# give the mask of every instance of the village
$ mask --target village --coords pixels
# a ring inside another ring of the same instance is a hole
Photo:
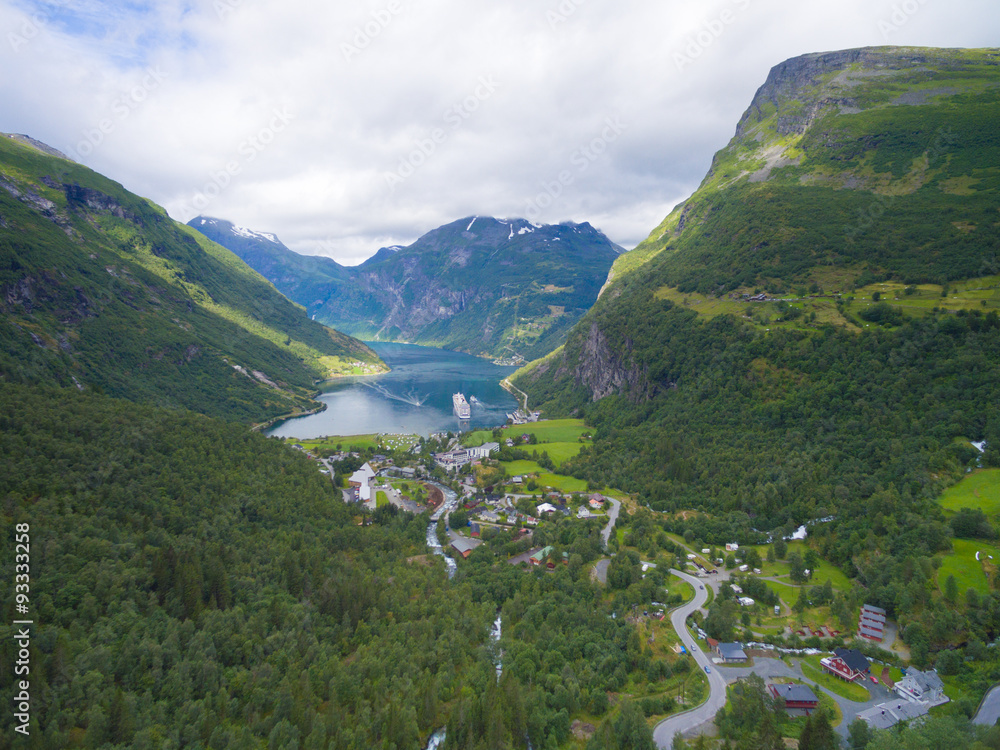
[[[949,701],[938,672],[905,666],[907,654],[893,652],[899,630],[882,608],[863,602],[851,622],[835,617],[829,598],[842,595],[848,581],[841,572],[816,557],[805,544],[804,526],[782,541],[791,548],[777,560],[761,545],[688,546],[680,536],[670,533],[660,546],[666,553],[644,559],[631,550],[632,532],[613,528],[620,508],[636,513],[635,501],[611,489],[598,490],[558,472],[560,466],[591,440],[588,428],[578,421],[540,421],[487,431],[429,436],[378,435],[322,441],[297,441],[294,446],[307,452],[340,489],[344,502],[358,506],[363,521],[380,512],[437,513],[446,518],[437,535],[451,557],[463,560],[500,533],[517,542],[517,553],[505,558],[512,566],[552,572],[569,564],[570,553],[539,530],[549,524],[596,522],[601,527],[605,555],[594,564],[590,576],[606,586],[610,561],[625,553],[638,561],[640,578],[655,571],[659,588],[631,611],[629,617],[679,659],[691,658],[705,668],[684,679],[675,701],[700,700],[701,690],[692,686],[700,674],[710,690],[723,690],[753,673],[764,678],[769,692],[792,716],[807,717],[821,707],[835,717],[836,730],[845,736],[848,723],[858,718],[875,730],[914,719]],[[708,622],[714,602],[733,602],[737,640],[712,638]],[[695,710],[664,718],[663,727],[703,728]],[[664,582],[673,567],[681,572],[669,586]],[[800,557],[811,565],[791,572]],[[446,495],[455,499],[444,508]],[[810,585],[816,601],[808,600]],[[720,689],[712,682],[722,677]]]

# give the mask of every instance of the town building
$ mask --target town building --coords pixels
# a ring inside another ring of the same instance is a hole
[[[348,480],[348,484],[351,488],[355,489],[356,499],[363,502],[369,502],[373,499],[372,482],[376,474],[368,462],[358,469]]]
[[[480,446],[469,448],[468,453],[469,457],[473,459],[482,459],[487,458],[494,452],[499,451],[499,443],[493,442],[488,442]]]
[[[470,462],[468,450],[462,449],[455,449],[457,450],[434,454],[434,458],[437,464],[443,468],[448,469],[456,469]]]
[[[463,558],[467,558],[478,545],[478,540],[474,540],[463,537],[455,537],[449,545],[458,552]]]
[[[749,658],[743,649],[741,643],[737,642],[731,643],[718,643],[714,650],[724,663],[743,663],[748,662]]]
[[[886,612],[884,609],[867,604],[862,607],[859,618],[858,629],[858,634],[868,640],[879,642],[883,641],[886,622]]]
[[[768,684],[769,690],[775,698],[783,701],[785,709],[803,709],[807,711],[814,709],[820,704],[818,698],[808,686],[799,684],[783,684]]]
[[[861,652],[854,649],[837,648],[834,652],[834,656],[821,659],[820,663],[824,670],[846,681],[854,681],[869,673],[870,667],[868,660]]]
[[[898,700],[879,704],[858,714],[857,718],[867,722],[872,729],[887,729],[902,721],[906,721],[927,714],[929,710],[929,705],[903,700]]]
[[[532,565],[540,565],[545,562],[554,550],[553,546],[549,545],[534,553],[530,556],[529,561]]]
[[[944,693],[944,686],[936,671],[930,670],[922,672],[911,667],[907,672],[904,678],[895,684],[894,690],[900,697],[909,701],[934,706],[950,701]]]

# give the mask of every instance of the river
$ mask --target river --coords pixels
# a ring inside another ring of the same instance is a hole
[[[402,344],[375,342],[369,344],[392,370],[384,375],[341,379],[327,383],[318,399],[328,407],[317,414],[286,420],[270,430],[268,435],[305,439],[335,435],[353,435],[383,433],[419,434],[426,437],[432,433],[494,427],[505,423],[507,413],[517,409],[518,402],[498,384],[517,368],[493,365],[490,361],[465,354],[436,348]],[[471,403],[471,419],[461,422],[453,412],[452,394],[462,392]]]

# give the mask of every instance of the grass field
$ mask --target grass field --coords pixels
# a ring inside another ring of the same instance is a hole
[[[522,425],[513,425],[503,429],[503,439],[510,438],[526,434],[535,435],[539,443],[563,443],[576,442],[582,435],[592,432],[592,428],[586,426],[582,420],[574,419],[561,419],[557,420],[548,420]],[[477,446],[494,439],[491,431],[485,430],[481,430],[468,433],[462,437],[462,444],[466,446]]]
[[[851,701],[862,702],[869,700],[870,696],[867,690],[858,684],[846,682],[825,672],[820,665],[821,656],[817,655],[803,658],[799,663],[805,676],[834,693]]]
[[[565,493],[578,492],[583,492],[587,490],[587,482],[581,479],[552,473],[540,473],[536,480],[541,487],[550,487],[555,490]]]
[[[389,504],[389,500],[386,491],[378,490],[376,497],[376,507],[381,507]]]
[[[860,271],[838,271],[831,275],[817,274],[817,283],[827,291],[840,290],[845,316],[837,306],[837,298],[797,297],[795,292],[786,293],[785,300],[788,306],[802,311],[806,315],[787,321],[781,321],[777,302],[748,302],[692,292],[681,292],[673,287],[662,287],[655,292],[657,299],[666,299],[708,318],[729,314],[752,322],[760,327],[807,330],[826,323],[858,330],[854,321],[859,313],[875,303],[873,296],[877,291],[881,301],[899,310],[911,318],[927,317],[936,309],[953,311],[964,310],[980,310],[984,312],[1000,309],[1000,276],[981,277],[952,283],[947,290],[947,296],[942,297],[943,287],[935,284],[917,285],[907,295],[905,284],[894,282],[876,283],[850,291]],[[862,328],[875,325],[861,321]],[[815,320],[810,321],[808,317],[814,314]]]
[[[407,449],[419,441],[420,436],[403,434],[397,435],[389,434],[383,435],[365,434],[363,435],[341,436],[330,436],[314,439],[288,439],[289,442],[299,444],[306,450],[323,449],[334,450],[367,449],[391,451]]]
[[[577,456],[584,444],[577,442],[554,442],[531,447],[531,450],[537,450],[540,454],[545,451],[556,465],[561,466],[567,459]]]
[[[983,562],[994,565],[1000,565],[1000,548],[979,541],[959,539],[952,539],[953,551],[941,557],[942,563],[937,576],[938,585],[943,592],[948,575],[954,575],[960,596],[969,588],[973,588],[981,594],[989,593],[991,587],[983,568]],[[985,557],[982,563],[976,560],[975,555],[977,551],[982,551],[981,558]],[[993,555],[994,560],[990,561],[988,555]]]
[[[1000,469],[989,469],[976,472],[967,476],[944,492],[938,502],[946,512],[955,512],[964,507],[980,509],[988,516],[994,516],[1000,513]]]

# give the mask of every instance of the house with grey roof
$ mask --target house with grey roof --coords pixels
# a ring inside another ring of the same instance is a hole
[[[930,706],[905,700],[897,700],[879,704],[858,714],[857,718],[867,722],[872,729],[887,729],[902,721],[906,721],[927,714]]]
[[[894,691],[901,697],[909,701],[934,706],[949,702],[948,697],[944,693],[944,686],[936,671],[930,670],[922,672],[914,668],[910,668],[904,678],[895,684]]]
[[[719,643],[715,649],[717,654],[721,659],[723,663],[743,663],[748,662],[749,658],[742,648],[742,644],[738,642],[732,643]]]
[[[807,710],[815,709],[819,703],[817,696],[808,686],[800,684],[784,683],[776,683],[768,685],[769,690],[775,698],[782,700],[786,709],[803,709]]]

